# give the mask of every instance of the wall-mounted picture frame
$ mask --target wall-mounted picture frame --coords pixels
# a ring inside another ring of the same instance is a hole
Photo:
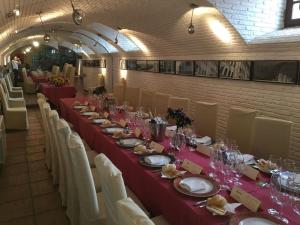
[[[127,64],[125,59],[121,59],[120,62],[120,69],[123,70],[127,70]]]
[[[158,73],[159,71],[159,61],[157,60],[147,60],[147,71],[149,72]]]
[[[224,79],[243,80],[250,80],[251,78],[251,61],[220,61],[219,66],[219,77]]]
[[[254,61],[253,64],[253,80],[257,81],[268,82],[276,83],[295,84],[297,83],[298,75],[298,71],[299,65],[298,61],[278,60],[271,60],[267,61],[263,60],[265,61]]]
[[[147,61],[145,60],[137,60],[136,63],[136,70],[141,71],[147,71]]]
[[[135,60],[129,59],[131,60],[126,60],[127,71],[128,70],[136,70],[137,66],[137,60]]]
[[[184,75],[191,76],[194,74],[194,61],[190,60],[178,60],[180,61],[176,61],[176,74],[180,75]]]
[[[175,74],[175,61],[173,60],[160,60],[159,63],[159,69],[160,73],[171,74]]]
[[[196,60],[195,63],[195,76],[204,77],[210,77],[217,78],[219,73],[218,71],[219,69],[219,61],[215,60]]]
[[[100,68],[106,68],[106,59],[102,59],[98,62],[100,62]]]

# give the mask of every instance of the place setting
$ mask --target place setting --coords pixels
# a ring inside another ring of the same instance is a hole
[[[165,165],[174,163],[175,161],[175,157],[171,155],[160,153],[151,153],[153,154],[149,154],[140,156],[139,161],[142,165],[152,168],[161,168]]]

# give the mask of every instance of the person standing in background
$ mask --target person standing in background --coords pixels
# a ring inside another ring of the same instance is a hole
[[[14,75],[14,80],[13,78],[14,82],[14,86],[17,86],[17,82],[19,70],[19,66],[21,63],[19,59],[18,59],[16,55],[13,60],[11,62]]]

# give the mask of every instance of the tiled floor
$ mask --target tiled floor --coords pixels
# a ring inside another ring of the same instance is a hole
[[[52,178],[45,165],[44,154],[44,137],[40,121],[39,111],[37,106],[31,106],[28,108],[30,127],[29,131],[16,131],[7,133],[7,160],[5,165],[0,170],[0,225],[69,225],[69,222],[65,214],[65,210],[61,207],[59,194],[56,187],[52,185]]]

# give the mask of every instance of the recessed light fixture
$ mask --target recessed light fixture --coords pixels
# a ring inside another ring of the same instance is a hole
[[[13,10],[13,14],[16,16],[20,16],[20,10],[17,8]]]
[[[18,30],[15,30],[16,35],[18,32]]]
[[[39,47],[39,45],[40,45],[38,41],[33,41],[33,43],[32,43],[34,47]]]
[[[81,25],[83,21],[83,19],[85,16],[85,15],[84,11],[80,9],[76,9],[74,5],[72,0],[70,0],[73,11],[72,15],[73,21],[76,25]]]

